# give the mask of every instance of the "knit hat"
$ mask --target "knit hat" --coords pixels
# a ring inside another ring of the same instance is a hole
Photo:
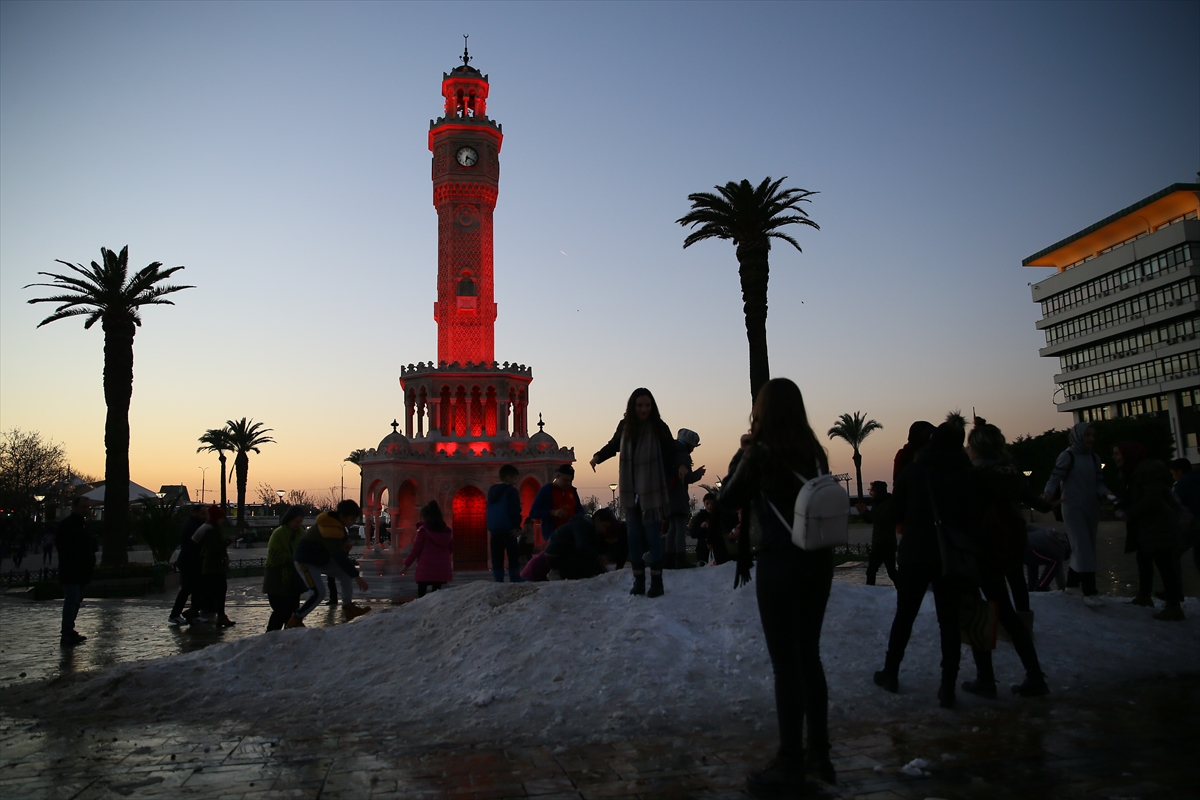
[[[219,505],[214,504],[209,507],[207,511],[207,522],[214,523],[226,516]]]
[[[689,429],[683,428],[678,430],[677,441],[693,448],[699,446],[700,442],[700,438],[697,433]]]

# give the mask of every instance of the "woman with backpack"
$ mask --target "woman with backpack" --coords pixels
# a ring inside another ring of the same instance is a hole
[[[1028,591],[1022,569],[1028,542],[1025,523],[1020,510],[1021,499],[1029,499],[1023,474],[1006,454],[1004,437],[1000,429],[977,416],[967,440],[967,453],[970,458],[981,510],[981,556],[979,560],[979,586],[986,600],[997,605],[998,622],[1006,629],[1026,671],[1025,682],[1011,687],[1013,692],[1024,697],[1043,696],[1049,691],[1039,663],[1030,628],[1017,609],[1029,612]],[[962,687],[965,692],[993,699],[997,696],[992,650],[972,647],[977,673],[976,680],[963,682]],[[1017,607],[1010,600],[1007,582],[1012,589]]]
[[[957,543],[966,545],[979,539],[979,504],[975,485],[970,474],[970,463],[963,449],[964,429],[946,421],[936,428],[927,446],[897,478],[892,507],[894,518],[903,524],[903,533],[897,547],[897,607],[890,632],[884,668],[874,674],[874,683],[891,692],[898,692],[898,672],[926,591],[932,587],[941,643],[941,680],[938,696],[941,707],[952,708],[956,704],[955,688],[960,661],[960,595],[979,575],[969,576],[956,571],[966,564],[965,560],[944,564],[939,529],[957,534]],[[955,556],[955,551],[947,549],[947,557]]]
[[[1080,422],[1068,431],[1069,447],[1060,454],[1042,495],[1043,500],[1051,501],[1056,492],[1061,489],[1061,510],[1071,548],[1068,578],[1068,589],[1078,585],[1082,590],[1084,601],[1089,607],[1098,607],[1101,603],[1096,585],[1096,543],[1099,521],[1100,499],[1110,494],[1103,481],[1100,461],[1093,449],[1097,433],[1090,423]]]
[[[590,462],[592,468],[620,453],[618,484],[622,507],[625,511],[629,543],[629,555],[634,575],[634,584],[630,594],[654,598],[664,594],[662,575],[663,557],[660,530],[662,524],[671,514],[669,487],[673,471],[679,480],[685,480],[689,473],[687,466],[678,460],[678,451],[670,429],[662,419],[653,396],[647,388],[638,388],[629,396],[625,413],[610,441],[594,455]],[[650,555],[651,586],[646,592],[644,555],[648,551]]]
[[[809,424],[801,392],[791,379],[773,379],[761,388],[753,408],[750,433],[742,437],[742,446],[721,489],[720,503],[725,509],[751,508],[751,523],[742,527],[763,532],[757,551],[756,593],[763,630],[774,673],[776,706],[780,740],[777,755],[760,771],[747,775],[748,790],[755,796],[803,791],[806,770],[815,771],[821,779],[834,784],[837,778],[829,756],[827,683],[820,657],[820,634],[833,576],[833,549],[803,550],[793,544],[789,526],[803,481],[829,471],[827,457]],[[749,542],[739,546],[739,575],[748,580]],[[806,750],[802,739],[806,720],[808,737]]]

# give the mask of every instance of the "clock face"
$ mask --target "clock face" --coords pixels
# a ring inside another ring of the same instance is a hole
[[[456,158],[459,164],[469,167],[475,165],[478,160],[478,154],[476,150],[470,147],[462,147],[457,151]]]

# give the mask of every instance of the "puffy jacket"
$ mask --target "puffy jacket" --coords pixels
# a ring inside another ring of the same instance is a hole
[[[403,562],[406,569],[415,561],[419,561],[415,574],[415,580],[419,582],[435,582],[444,583],[452,580],[453,533],[449,527],[439,531],[431,530],[423,522],[417,525],[417,535],[411,551]]]
[[[359,574],[358,567],[345,551],[346,531],[341,522],[330,512],[324,512],[317,516],[316,523],[302,536],[297,544],[293,555],[294,561],[316,567],[323,567],[334,561],[349,576],[354,577]]]
[[[293,554],[299,541],[305,533],[303,527],[293,532],[287,525],[277,527],[273,532],[268,543],[263,587],[263,591],[268,594],[286,594],[299,593],[300,587],[294,567]]]
[[[515,486],[501,482],[491,486],[488,491],[486,513],[486,525],[489,532],[500,533],[508,533],[513,530],[521,527],[522,516],[521,503],[519,493]]]

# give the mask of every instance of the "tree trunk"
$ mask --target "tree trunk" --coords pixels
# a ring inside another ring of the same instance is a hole
[[[135,326],[130,319],[106,319],[101,323],[105,334],[103,387],[107,411],[105,429],[105,444],[106,450],[102,564],[107,566],[128,564],[127,545],[129,514],[129,412],[133,380],[133,345]]]
[[[227,459],[223,452],[219,452],[219,459],[221,471],[220,494],[220,506],[223,514],[227,514]]]
[[[248,473],[248,456],[240,452],[235,458],[235,471],[237,486],[237,506],[236,527],[240,529],[245,528],[244,511]]]
[[[737,248],[737,254],[744,306],[745,321],[749,350],[751,402],[755,401],[762,386],[769,381],[770,375],[766,327],[768,307],[767,294],[769,275],[769,245],[765,240],[761,243],[740,243]]]
[[[853,453],[852,459],[855,466],[858,499],[861,503],[863,499],[863,485],[861,469],[862,456],[856,447]]]

